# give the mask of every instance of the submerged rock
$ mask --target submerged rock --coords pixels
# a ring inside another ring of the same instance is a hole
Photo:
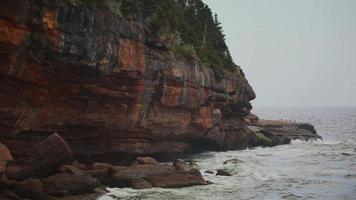
[[[217,176],[232,176],[232,174],[224,169],[218,169],[216,175]]]

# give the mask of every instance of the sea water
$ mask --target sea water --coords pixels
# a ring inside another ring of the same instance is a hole
[[[314,125],[319,135],[323,136],[323,141],[306,142],[295,140],[291,144],[267,148],[257,148],[238,151],[216,152],[206,152],[192,157],[200,167],[205,179],[214,183],[206,186],[196,186],[178,189],[165,189],[157,188],[142,190],[110,188],[108,194],[99,198],[99,200],[128,199],[198,199],[254,199],[258,200],[265,199],[356,199],[356,108],[336,108],[325,107],[321,108],[257,108],[253,110],[260,118],[273,119],[295,120],[299,122],[307,122]],[[205,173],[206,170],[216,171],[216,169],[225,169],[234,175],[232,176],[216,176],[212,174]],[[223,164],[226,160],[234,159],[234,162]]]

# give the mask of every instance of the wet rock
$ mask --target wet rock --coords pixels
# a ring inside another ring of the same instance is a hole
[[[355,154],[347,153],[340,153],[344,156],[350,156]]]
[[[230,159],[225,161],[224,160],[223,165],[231,163],[233,164],[237,164],[243,162],[242,160],[238,159]]]
[[[60,166],[58,171],[61,173],[67,173],[65,172],[77,175],[84,175],[85,173],[85,172],[74,165],[64,165]]]
[[[134,187],[146,187],[150,186],[145,182],[140,179],[142,179],[150,183],[154,187],[166,187],[170,188],[181,187],[185,187],[195,185],[205,185],[206,183],[204,179],[198,170],[194,169],[178,170],[173,166],[165,165],[160,165],[145,164],[141,165],[136,165],[120,170],[114,174],[113,178],[114,178],[116,182],[118,187],[133,187],[132,183],[138,184]]]
[[[14,191],[20,196],[29,198],[39,196],[43,191],[43,186],[42,182],[38,179],[28,178],[30,179],[27,179],[18,183]]]
[[[57,170],[57,168],[63,164],[70,163],[73,159],[71,150],[68,145],[63,139],[62,137],[55,133],[47,138],[47,139],[38,145],[33,154],[33,156],[27,164],[23,168],[16,178],[21,180],[29,177],[36,178],[43,178],[48,176],[52,174]]]
[[[144,179],[140,178],[142,179],[135,179],[131,180],[130,185],[132,188],[137,189],[148,189],[153,187],[152,184]]]
[[[214,171],[210,170],[206,170],[206,171],[203,172],[209,174],[214,174]]]
[[[149,182],[155,187],[170,188],[175,188],[186,187],[196,185],[207,185],[207,183],[204,179],[199,171],[200,170],[193,169],[189,171],[176,171],[172,173],[164,174],[158,174],[149,176],[145,179]]]
[[[112,165],[107,163],[103,163],[95,162],[94,164],[93,162],[92,169],[95,170],[111,170],[113,166]]]
[[[160,165],[160,163],[153,158],[151,157],[137,157],[136,160],[138,163],[139,164],[149,164]]]
[[[273,143],[271,139],[267,137],[263,134],[259,132],[257,132],[256,135],[256,141],[255,145],[258,146],[272,146]]]
[[[178,159],[174,161],[173,165],[175,168],[175,169],[183,171],[189,171],[193,169],[193,167],[187,163],[182,160]]]
[[[218,169],[216,175],[217,176],[231,176],[233,175],[229,172],[223,169]]]
[[[99,184],[98,180],[87,175],[79,176],[81,175],[76,175],[68,173],[60,173],[62,174],[57,174],[44,179],[43,178],[44,189],[44,193],[55,196],[64,196],[80,194],[93,192],[94,190]]]

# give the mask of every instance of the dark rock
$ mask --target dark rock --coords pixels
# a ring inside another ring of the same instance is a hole
[[[93,178],[90,176],[86,175],[82,176],[66,173],[61,173],[63,174],[57,174],[44,179],[43,180],[44,189],[44,193],[55,196],[64,196],[80,194],[93,192],[95,188],[100,184],[97,180],[98,179]]]
[[[231,163],[233,164],[237,164],[243,162],[242,160],[238,159],[230,159],[225,161],[224,160],[223,165]]]
[[[75,175],[79,175],[80,176],[85,174],[85,172],[74,165],[63,165],[61,166],[60,166],[58,171],[61,173],[67,173],[65,172],[71,173]]]
[[[136,160],[139,164],[149,164],[160,165],[160,163],[153,158],[151,157],[137,157]]]
[[[227,171],[223,169],[218,169],[216,175],[217,176],[232,176],[232,174]]]
[[[131,187],[135,189],[148,189],[153,187],[152,184],[144,179],[140,178],[142,179],[135,179],[131,180],[130,184],[130,188]]]
[[[206,170],[206,171],[203,172],[209,174],[214,174],[214,171],[210,170]]]
[[[193,167],[185,162],[179,159],[178,159],[174,161],[173,165],[175,168],[175,169],[183,171],[189,171],[193,169]]]
[[[0,191],[4,189],[8,188],[8,180],[5,174],[3,173],[1,174],[0,175]]]
[[[355,154],[347,153],[340,153],[344,156],[350,156]]]
[[[67,143],[57,134],[52,134],[54,135],[49,136],[45,141],[38,145],[33,154],[33,156],[20,172],[17,177],[17,178],[21,180],[29,177],[38,178],[42,178],[46,177],[50,175],[54,172],[63,164],[70,163],[73,159],[72,153]]]
[[[7,166],[5,172],[6,176],[10,179],[16,179],[16,178],[21,170],[22,170],[22,168],[18,166],[14,165],[9,165],[11,166]]]
[[[118,171],[114,174],[113,179],[116,181],[117,187],[133,187],[132,184],[134,183],[136,188],[149,186],[145,181],[149,182],[153,187],[168,187],[172,188],[179,187],[185,187],[195,185],[205,185],[206,183],[204,179],[198,170],[194,169],[188,170],[177,170],[175,167],[167,165],[160,165],[145,164],[141,165],[136,165],[129,167],[123,169]]]
[[[94,170],[104,170],[102,169],[107,170],[111,170],[113,166],[110,164],[106,163],[102,163],[96,162],[97,163],[93,163],[92,168]]]
[[[4,190],[0,195],[0,200],[23,200],[23,198],[22,198],[16,194],[16,193],[11,190]]]
[[[43,186],[42,182],[38,179],[28,178],[30,179],[27,179],[18,183],[14,189],[15,193],[22,197],[27,198],[36,198],[40,196],[43,191]]]
[[[149,182],[155,187],[170,188],[175,188],[186,187],[196,185],[207,185],[206,181],[204,179],[200,173],[199,170],[193,169],[189,171],[176,171],[172,173],[164,174],[159,174],[151,175],[146,178],[145,179]]]

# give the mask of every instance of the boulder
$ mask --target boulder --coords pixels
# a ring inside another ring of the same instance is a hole
[[[231,159],[224,161],[223,164],[224,165],[231,163],[232,164],[237,164],[243,162],[242,160],[238,159]]]
[[[8,180],[5,174],[3,173],[1,174],[0,175],[0,191],[3,189],[8,188]]]
[[[36,178],[43,178],[48,176],[52,174],[57,170],[59,166],[69,163],[73,160],[72,152],[68,145],[63,139],[62,137],[55,133],[47,138],[47,139],[38,145],[34,152],[32,157],[29,161],[20,172],[17,177],[17,179],[21,180],[25,179],[29,177]]]
[[[92,164],[92,169],[95,170],[104,170],[102,169],[107,170],[111,170],[113,166],[111,164],[105,163],[96,162]]]
[[[160,163],[153,158],[151,157],[137,157],[136,160],[138,164],[149,164],[160,165]]]
[[[71,173],[77,175],[84,175],[85,173],[84,171],[78,168],[74,165],[63,165],[61,166],[60,166],[58,171],[61,173],[67,173],[65,172]]]
[[[176,169],[182,171],[189,171],[193,169],[193,167],[187,163],[182,160],[178,159],[174,161],[173,165],[175,168]]]
[[[193,169],[177,170],[174,166],[164,165],[160,165],[144,164],[142,165],[137,165],[125,168],[116,172],[113,176],[117,187],[131,187],[141,189],[153,187],[174,188],[185,187],[195,185],[206,185],[206,182],[202,176],[199,170]]]
[[[43,178],[44,189],[44,193],[54,196],[62,196],[75,195],[85,193],[89,193],[94,192],[94,189],[99,185],[99,181],[96,179],[90,176],[86,175],[78,175],[67,173],[60,173],[62,174],[57,174],[44,179]]]
[[[39,194],[43,192],[43,186],[42,182],[38,179],[37,179],[30,178],[23,181],[19,182],[15,188],[15,192],[18,193],[18,191],[30,192],[39,193]]]
[[[196,185],[207,185],[207,183],[202,176],[199,170],[195,169],[193,169],[189,171],[176,171],[172,173],[152,175],[146,178],[147,181],[151,183],[154,187],[171,188],[178,188],[191,186]]]
[[[124,168],[116,172],[113,176],[115,183],[114,183],[116,187],[129,187],[132,180],[134,180],[148,177],[149,176],[160,174],[166,174],[174,172],[175,170],[172,166],[166,165],[157,165],[145,164],[143,165],[137,165],[129,167]]]
[[[16,179],[16,178],[21,170],[22,170],[22,168],[18,166],[14,165],[9,165],[11,166],[7,166],[5,172],[6,176],[10,179]]]
[[[152,184],[144,179],[133,179],[132,181],[131,179],[130,185],[132,188],[137,189],[148,189],[153,187]]]
[[[214,174],[214,171],[210,170],[206,170],[205,172],[204,170],[204,173],[209,174]]]
[[[223,169],[218,169],[216,175],[217,176],[232,176],[232,174],[227,171]]]
[[[43,189],[43,185],[42,182],[38,179],[28,178],[30,179],[27,179],[18,183],[15,188],[14,191],[16,194],[24,198],[40,200],[41,199],[48,199],[42,196]]]

